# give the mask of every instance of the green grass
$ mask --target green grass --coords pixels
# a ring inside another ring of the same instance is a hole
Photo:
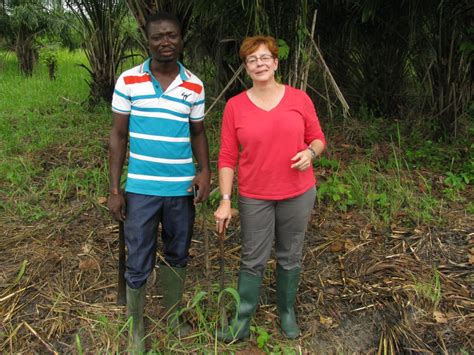
[[[63,50],[57,53],[58,60],[57,79],[54,81],[50,81],[48,75],[46,66],[42,63],[41,57],[32,77],[27,78],[18,73],[16,57],[10,52],[0,52],[0,69],[2,73],[2,82],[0,89],[2,104],[2,113],[20,113],[35,112],[39,113],[51,110],[50,112],[60,111],[71,101],[79,103],[87,98],[88,88],[87,82],[88,76],[86,70],[78,68],[78,64],[86,63],[86,58],[82,52],[70,52]]]
[[[415,225],[426,223],[434,224],[446,222],[446,214],[442,212],[451,203],[459,203],[466,206],[466,211],[472,214],[472,207],[464,193],[474,183],[474,145],[469,143],[469,137],[462,137],[450,145],[423,139],[418,132],[409,130],[409,124],[392,123],[374,118],[369,127],[364,127],[369,123],[362,121],[354,125],[358,128],[352,132],[351,143],[359,144],[364,141],[363,145],[358,145],[359,151],[342,169],[340,161],[323,157],[315,163],[316,167],[325,171],[325,175],[320,178],[318,184],[318,200],[325,205],[344,212],[351,210],[356,210],[367,217],[372,224],[385,225],[396,223]],[[376,132],[380,132],[378,138]]]
[[[87,72],[76,65],[87,61],[81,52],[60,51],[57,55],[58,61],[58,70],[54,81],[50,81],[45,65],[40,61],[32,77],[23,77],[17,70],[16,58],[10,53],[0,52],[0,67],[2,71],[2,79],[0,89],[0,104],[2,108],[0,115],[0,152],[1,158],[0,167],[1,196],[4,201],[6,211],[27,220],[36,220],[44,217],[53,212],[49,204],[53,203],[59,206],[66,201],[83,197],[94,199],[105,194],[107,190],[107,174],[105,160],[106,138],[110,128],[110,112],[107,106],[101,107],[91,113],[84,104],[88,97]]]
[[[431,302],[434,306],[436,308],[440,302],[442,298],[442,287],[440,278],[440,274],[438,270],[434,269],[433,274],[432,280],[425,281],[425,282],[414,280],[414,288],[417,296],[427,300]]]
[[[401,215],[409,216],[409,221],[416,224],[440,221],[436,207],[442,202],[431,194],[431,187],[428,181],[421,176],[403,170],[399,173],[385,169],[381,169],[365,160],[356,160],[348,165],[344,171],[335,171],[328,177],[319,181],[318,186],[318,200],[322,202],[344,212],[353,209],[360,211],[373,223],[386,225],[394,221],[399,220]],[[420,183],[425,184],[424,191],[420,191]]]

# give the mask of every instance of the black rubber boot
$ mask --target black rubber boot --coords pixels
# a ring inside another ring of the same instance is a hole
[[[160,265],[160,284],[163,295],[163,301],[162,303],[166,311],[168,318],[168,324],[171,328],[173,333],[178,337],[184,337],[190,334],[193,328],[186,322],[181,320],[181,318],[175,313],[180,311],[180,305],[184,289],[184,284],[186,276],[186,267],[172,267],[165,265]]]
[[[285,270],[278,265],[277,266],[276,274],[277,276],[276,291],[277,301],[277,305],[280,317],[283,334],[288,338],[293,339],[297,338],[300,334],[300,330],[297,324],[294,308],[299,281],[301,268],[295,268],[291,270]]]
[[[238,292],[240,297],[240,301],[236,315],[232,321],[230,326],[217,332],[217,338],[222,341],[227,342],[231,342],[235,340],[241,340],[249,337],[250,333],[250,323],[259,302],[260,291],[263,277],[240,271],[238,283]]]
[[[145,352],[144,329],[143,311],[144,309],[145,292],[146,284],[137,289],[132,289],[127,285],[126,289],[127,303],[127,315],[129,318],[132,317],[132,333],[130,337],[128,352],[131,354],[142,354]]]

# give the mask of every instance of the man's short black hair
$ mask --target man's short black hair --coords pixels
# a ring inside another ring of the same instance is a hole
[[[181,24],[180,22],[176,16],[167,12],[160,12],[158,13],[152,14],[147,17],[145,25],[145,30],[147,37],[148,35],[148,30],[150,23],[165,21],[173,22],[178,28],[181,34],[182,32]]]

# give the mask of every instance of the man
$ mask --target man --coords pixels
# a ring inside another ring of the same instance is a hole
[[[124,222],[124,234],[128,252],[126,274],[128,315],[132,317],[132,350],[144,352],[144,341],[143,310],[146,281],[155,264],[157,227],[161,222],[165,264],[160,266],[160,280],[164,306],[170,313],[181,300],[195,214],[194,204],[205,200],[209,196],[210,174],[207,139],[204,128],[204,90],[202,82],[178,62],[183,46],[180,22],[173,16],[166,13],[159,13],[148,17],[146,24],[147,43],[151,57],[142,64],[124,72],[117,81],[112,101],[113,123],[109,144],[110,190],[108,205],[112,215],[116,220]],[[128,139],[130,143],[129,160],[125,195],[121,192],[120,181],[127,150]],[[172,324],[181,333],[187,330],[179,321]],[[199,165],[196,173],[192,158],[193,153]],[[197,196],[193,199],[192,187],[197,188]]]

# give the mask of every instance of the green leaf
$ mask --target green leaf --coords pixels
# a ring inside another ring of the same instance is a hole
[[[75,339],[76,343],[77,351],[79,355],[83,355],[84,352],[82,348],[81,341],[79,335],[80,334],[76,334]]]
[[[278,40],[277,38],[278,52],[278,56],[280,60],[284,60],[288,58],[290,52],[290,48],[286,42],[283,39],[279,38]]]
[[[28,263],[27,260],[24,260],[20,268],[19,272],[15,281],[15,283],[18,283],[24,274],[26,269],[27,263]]]
[[[258,332],[257,343],[258,347],[261,349],[265,346],[268,341],[270,337],[267,331],[266,332],[263,328],[257,327],[256,330]]]
[[[201,301],[207,294],[208,293],[204,291],[200,291],[194,296],[191,302],[191,304],[190,308],[194,308],[197,304],[201,302]]]
[[[231,287],[227,287],[219,293],[217,302],[218,304],[218,306],[220,306],[222,298],[227,294],[230,294],[234,300],[236,305],[236,308],[235,317],[237,317],[237,310],[239,306],[240,302],[240,297],[237,290]]]

